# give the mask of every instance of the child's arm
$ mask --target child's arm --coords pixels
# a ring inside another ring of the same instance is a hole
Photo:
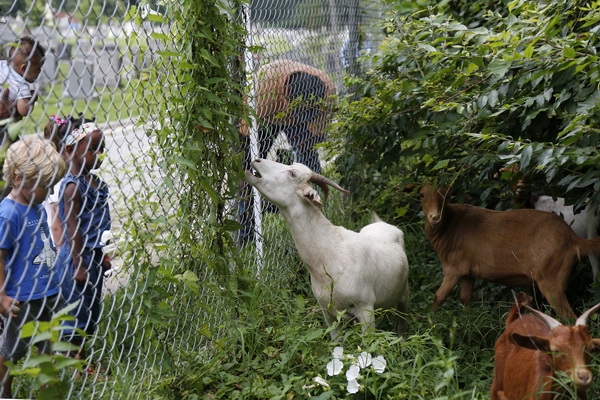
[[[61,247],[64,241],[62,222],[60,219],[58,212],[58,203],[49,203],[50,212],[48,216],[51,234],[52,236],[53,242],[57,248]]]
[[[87,266],[84,254],[83,238],[79,230],[80,226],[80,220],[79,215],[81,208],[81,195],[75,183],[68,183],[65,188],[63,196],[65,201],[64,209],[66,230],[66,238],[69,244],[71,252],[71,256],[74,264],[74,278],[77,283],[85,285],[88,280]]]
[[[23,98],[16,101],[16,109],[18,116],[23,117],[27,116],[33,109],[35,103],[33,101],[32,103],[32,98]]]
[[[20,311],[18,306],[20,302],[6,295],[5,290],[5,279],[6,275],[5,271],[7,250],[5,249],[0,249],[0,298],[1,296],[0,305],[0,312],[3,316],[7,317],[11,316],[15,318],[19,315]]]

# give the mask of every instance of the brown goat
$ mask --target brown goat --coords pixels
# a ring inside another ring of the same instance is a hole
[[[491,389],[491,400],[520,400],[524,399],[551,400],[562,390],[556,379],[556,372],[565,372],[576,388],[578,399],[586,400],[586,391],[592,381],[592,373],[588,367],[590,360],[589,352],[600,345],[600,339],[592,339],[586,326],[588,317],[600,308],[600,303],[587,311],[578,318],[575,326],[565,326],[543,313],[526,306],[532,298],[520,292],[506,320],[506,329],[496,342],[495,349],[495,363],[494,378]],[[533,314],[520,315],[522,307],[529,309]]]
[[[592,254],[600,254],[600,238],[588,240],[578,237],[568,225],[558,216],[548,212],[526,209],[503,211],[495,211],[469,205],[447,204],[448,187],[440,189],[424,185],[419,191],[425,216],[425,232],[442,263],[444,278],[440,287],[436,292],[432,310],[441,305],[460,279],[462,283],[460,299],[464,305],[471,301],[475,276],[512,287],[530,287],[534,281],[543,295],[560,315],[571,318],[576,317],[565,295],[566,287],[573,268],[580,257]]]

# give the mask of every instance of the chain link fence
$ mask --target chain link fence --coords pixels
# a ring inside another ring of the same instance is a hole
[[[218,332],[223,301],[208,286],[214,283],[208,275],[201,277],[196,296],[182,296],[177,281],[154,296],[171,300],[164,308],[159,300],[154,313],[140,313],[141,304],[131,300],[148,292],[149,277],[169,269],[180,282],[188,278],[179,268],[176,226],[187,223],[177,199],[182,180],[163,162],[170,149],[157,147],[153,132],[164,124],[151,109],[144,109],[144,96],[153,95],[160,99],[161,93],[147,93],[140,89],[145,71],[164,67],[161,52],[180,45],[166,40],[171,33],[168,9],[182,6],[176,3],[106,1],[100,2],[2,0],[0,4],[0,44],[7,69],[12,66],[14,44],[27,35],[46,51],[39,77],[31,84],[30,112],[21,119],[4,115],[4,148],[19,137],[42,133],[52,115],[65,119],[78,116],[95,120],[104,135],[106,148],[104,161],[96,173],[108,188],[111,225],[103,249],[113,266],[103,273],[100,320],[94,333],[86,337],[86,359],[79,369],[55,366],[51,373],[57,373],[63,398],[105,398],[146,397],[145,390],[161,379],[164,369],[181,361],[182,354],[199,353],[207,345],[205,331]],[[237,11],[240,23],[246,25],[248,52],[243,54],[247,84],[246,102],[254,115],[240,127],[245,169],[256,156],[288,163],[301,162],[326,175],[329,162],[317,144],[328,141],[326,127],[333,120],[331,96],[348,94],[342,78],[361,72],[360,57],[374,52],[381,37],[375,28],[383,12],[379,2],[354,0],[254,0]],[[294,287],[305,276],[284,223],[274,208],[244,184],[240,184],[238,196],[225,211],[243,227],[234,235],[241,257],[258,278],[276,287]],[[35,397],[37,390],[35,374],[15,377],[12,390],[14,397]],[[41,365],[42,361],[33,351],[20,362],[29,369]],[[174,318],[169,306],[176,303],[182,318]],[[2,89],[11,91],[11,83],[7,78]],[[156,322],[165,329],[160,330],[147,322]],[[199,228],[199,241],[205,240]]]

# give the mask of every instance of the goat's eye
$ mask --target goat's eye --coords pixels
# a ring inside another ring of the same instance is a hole
[[[297,175],[295,170],[288,170],[288,173],[290,177],[295,178]]]

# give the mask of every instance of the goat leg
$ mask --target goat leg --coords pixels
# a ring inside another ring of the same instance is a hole
[[[497,399],[500,400],[510,400],[505,396],[504,391],[498,391],[497,394]]]
[[[408,299],[406,298],[401,301],[397,308],[397,309],[400,314],[398,318],[398,320],[396,328],[397,333],[399,337],[403,336],[406,331],[406,326],[407,322],[406,320],[406,316],[408,312]],[[406,290],[405,293],[408,293],[408,290]]]
[[[371,306],[370,308],[361,307],[360,309],[356,309],[354,313],[358,321],[361,325],[362,332],[366,332],[371,330],[371,331],[375,329],[375,319],[374,310]]]
[[[474,286],[474,278],[470,277],[463,277],[461,280],[461,289],[460,300],[463,305],[466,305],[470,303],[472,299]]]
[[[562,316],[567,318],[576,319],[577,317],[570,305],[565,295],[565,288],[553,288],[552,285],[545,280],[538,280],[537,283],[539,289],[542,294],[546,299],[555,309],[558,314]]]
[[[322,307],[323,314],[326,321],[327,326],[330,328],[336,323],[336,316],[329,313],[326,309],[326,307]],[[332,341],[338,341],[341,339],[339,326],[336,327],[330,330],[330,334]]]
[[[436,292],[433,305],[432,306],[431,311],[433,311],[443,304],[446,299],[452,290],[458,283],[460,276],[451,273],[452,267],[444,268],[444,278],[442,283],[440,287]]]

